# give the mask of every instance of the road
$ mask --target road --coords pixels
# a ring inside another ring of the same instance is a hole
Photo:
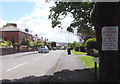
[[[49,53],[42,54],[44,53],[39,53],[35,52],[34,54],[24,55],[19,55],[19,56],[14,54],[0,57],[0,65],[1,63],[0,67],[2,67],[2,69],[0,69],[0,74],[2,74],[2,78],[0,78],[0,80],[3,79],[18,79],[29,76],[35,76],[50,75],[54,73],[58,64],[59,64],[59,60],[60,60],[62,56],[66,54],[66,51],[64,50],[58,50],[54,51],[50,51]]]

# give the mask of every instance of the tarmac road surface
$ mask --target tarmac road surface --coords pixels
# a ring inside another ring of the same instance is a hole
[[[0,80],[3,79],[17,79],[29,76],[37,76],[48,75],[52,75],[55,71],[57,64],[58,66],[59,60],[60,60],[62,56],[66,54],[66,51],[64,50],[57,50],[55,51],[51,51],[48,53],[43,53],[45,54],[41,53],[35,52],[31,54],[28,53],[27,55],[21,54],[14,54],[3,56],[0,57],[0,63],[1,63],[0,67],[3,67],[0,70],[0,74],[2,74],[2,78],[1,76]]]

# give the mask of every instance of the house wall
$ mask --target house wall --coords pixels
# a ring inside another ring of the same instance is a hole
[[[12,38],[14,38],[15,42],[17,42],[18,44],[19,40],[19,32],[13,32],[9,31],[7,32],[2,32],[2,37],[6,40],[12,41]]]
[[[2,38],[2,32],[0,30],[0,38]]]
[[[28,39],[32,40],[32,35],[22,32],[19,32],[19,41],[23,40],[24,39]]]
[[[27,38],[25,33],[21,32],[19,32],[19,41],[20,41]]]
[[[0,32],[0,36],[2,36],[0,38],[4,38],[6,40],[12,41],[13,36],[15,41],[15,42],[19,43],[20,41],[24,39],[28,39],[28,37],[31,41],[32,39],[32,35],[22,32],[17,32],[19,31],[14,32],[8,31],[6,32]]]

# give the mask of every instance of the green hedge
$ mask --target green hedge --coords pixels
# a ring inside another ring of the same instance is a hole
[[[90,50],[92,49],[96,49],[97,51],[98,47],[97,43],[96,38],[92,38],[88,39],[85,43],[86,51],[89,56],[90,54]]]

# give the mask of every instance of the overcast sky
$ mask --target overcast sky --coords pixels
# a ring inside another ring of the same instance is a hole
[[[75,34],[67,32],[66,29],[66,28],[70,23],[72,20],[71,15],[68,15],[68,17],[62,21],[63,25],[63,29],[55,28],[53,29],[51,26],[51,20],[48,19],[48,15],[51,13],[49,11],[51,6],[54,6],[54,2],[52,1],[48,3],[45,2],[45,0],[1,0],[0,3],[0,13],[1,11],[0,20],[0,27],[1,27],[8,22],[12,22],[17,23],[19,28],[23,29],[28,28],[31,34],[36,35],[34,34],[38,34],[39,37],[44,37],[48,38],[49,41],[64,42],[69,42],[78,41],[78,37]]]

